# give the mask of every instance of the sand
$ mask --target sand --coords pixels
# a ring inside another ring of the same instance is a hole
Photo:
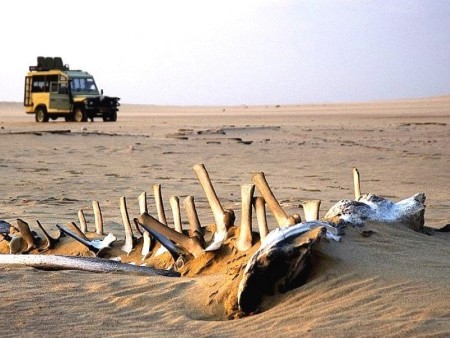
[[[93,231],[92,199],[100,202],[107,232],[112,232],[122,240],[124,236],[118,198],[125,195],[131,218],[139,214],[137,198],[144,191],[148,193],[149,212],[156,216],[151,190],[152,185],[161,183],[168,222],[172,222],[168,197],[194,195],[202,225],[213,224],[213,216],[191,166],[204,162],[223,206],[235,210],[238,225],[240,216],[240,185],[251,183],[251,173],[263,171],[273,191],[287,213],[300,212],[299,203],[306,199],[322,199],[321,216],[339,199],[353,198],[352,167],[359,167],[363,193],[374,193],[397,201],[419,192],[427,194],[425,224],[432,228],[440,228],[449,223],[450,139],[450,96],[425,99],[362,103],[283,106],[186,107],[122,105],[117,123],[67,123],[60,120],[38,125],[19,103],[0,103],[0,219],[14,223],[16,218],[24,219],[36,230],[36,218],[54,235],[57,223],[78,222],[77,211],[83,209]],[[2,319],[0,325],[2,336],[53,336],[63,334],[75,336],[219,336],[223,337],[250,336],[450,336],[450,234],[437,232],[430,236],[396,225],[370,224],[366,227],[376,232],[371,237],[362,237],[356,229],[348,228],[340,243],[323,241],[315,247],[313,271],[306,284],[294,290],[264,299],[260,314],[228,321],[218,294],[226,274],[221,267],[199,276],[177,278],[140,276],[115,273],[99,274],[76,271],[41,271],[30,268],[0,267]],[[57,253],[80,254],[83,249],[68,241]],[[269,217],[270,228],[277,227],[273,217]],[[0,251],[5,252],[5,243],[0,243]]]

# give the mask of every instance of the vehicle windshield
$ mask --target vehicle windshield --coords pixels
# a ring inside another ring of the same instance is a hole
[[[77,94],[86,94],[99,95],[99,93],[94,80],[95,79],[86,77],[87,78],[72,78],[70,81],[70,86],[72,93]]]

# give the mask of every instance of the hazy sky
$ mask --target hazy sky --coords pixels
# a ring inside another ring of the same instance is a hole
[[[98,86],[108,95],[119,96],[124,103],[196,105],[285,104],[358,101],[431,96],[450,94],[450,0],[366,0],[297,0],[228,0],[140,1],[136,0],[104,1],[84,0],[70,1],[50,0],[16,1],[0,1],[0,101],[22,101],[24,77],[30,65],[35,65],[37,56],[59,56],[74,69],[83,69],[94,75]]]

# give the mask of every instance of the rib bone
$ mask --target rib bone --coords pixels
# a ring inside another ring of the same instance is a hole
[[[174,227],[177,232],[182,233],[182,227],[181,220],[180,209],[179,198],[176,196],[171,196],[170,200],[169,200],[173,215]]]
[[[60,231],[76,240],[87,247],[91,251],[95,253],[99,257],[108,249],[110,249],[110,245],[115,241],[116,241],[116,237],[110,233],[102,240],[87,240],[63,228],[57,224],[56,226]]]
[[[146,192],[142,192],[139,196],[138,199],[139,203],[139,207],[140,213],[148,212],[147,201],[147,199]]]
[[[245,251],[251,248],[253,243],[252,242],[252,200],[254,192],[255,185],[251,184],[241,185],[241,199],[242,203],[240,231],[239,236],[235,244],[236,248],[240,251]]]
[[[92,203],[95,220],[96,233],[100,235],[104,235],[103,226],[103,220],[101,211],[100,206],[98,201],[93,201]]]
[[[80,229],[74,222],[68,222],[67,225],[67,227],[71,229],[76,235],[86,241],[90,241],[90,240]]]
[[[355,166],[353,169],[354,193],[355,191],[355,200],[359,200],[360,196],[361,196],[360,181],[360,175],[358,170]]]
[[[303,209],[305,217],[305,222],[319,220],[319,212],[320,208],[321,200],[304,200],[306,201],[302,201],[301,205]]]
[[[253,202],[256,214],[260,236],[260,239],[262,243],[263,243],[265,239],[269,232],[266,215],[265,205],[265,201],[263,197],[259,196],[253,198]]]
[[[213,238],[213,242],[204,250],[207,251],[213,251],[219,249],[223,243],[227,238],[228,234],[227,229],[233,225],[235,219],[234,216],[234,212],[231,210],[224,210],[221,204],[213,187],[207,171],[203,164],[195,164],[193,168],[200,182],[205,193],[211,209],[212,210],[216,226],[216,231]]]
[[[87,233],[88,232],[86,219],[84,214],[83,210],[79,210],[78,212],[78,216],[80,223],[81,230],[83,233]]]
[[[198,216],[195,205],[194,198],[194,197],[189,195],[185,198],[183,202],[185,210],[190,226],[190,235],[192,236],[194,235],[198,237],[202,243],[204,243],[204,239],[203,234]]]
[[[233,225],[231,222],[230,211],[228,210],[224,211],[222,206],[212,185],[208,172],[203,164],[197,164],[193,166],[194,170],[206,195],[208,202],[213,213],[214,219],[219,232],[226,232],[229,227]]]
[[[10,242],[9,241],[10,250],[9,254],[16,254],[20,252],[21,252],[23,245],[24,241],[22,235],[17,234],[19,235],[15,236],[12,236]]]
[[[203,254],[203,249],[197,237],[189,237],[174,230],[166,226],[151,216],[146,213],[142,213],[139,218],[139,223],[147,226],[164,236],[178,244],[195,257],[198,257]]]
[[[125,243],[121,248],[121,250],[125,252],[129,255],[134,249],[134,238],[129,218],[125,197],[120,197],[120,207],[122,219],[125,231]]]
[[[138,222],[137,218],[135,218],[134,221],[136,228],[141,234],[143,237],[143,244],[141,252],[141,256],[142,255],[144,260],[149,256],[150,252],[151,243],[151,239],[150,235],[147,231],[141,232]],[[140,214],[149,212],[148,211],[147,202],[146,192],[144,192],[138,197]]]
[[[162,224],[167,225],[167,222],[164,209],[161,190],[161,185],[158,184],[153,186],[153,192],[159,220]]]
[[[59,241],[60,236],[57,238],[55,238],[51,237],[48,233],[43,227],[39,220],[36,220],[37,223],[39,227],[43,233],[45,238],[46,238],[47,243],[46,247],[42,250],[46,250],[53,249]]]
[[[280,227],[285,227],[290,226],[295,224],[299,222],[297,215],[292,216],[288,216],[282,208],[277,200],[274,195],[266,180],[265,176],[263,172],[257,172],[252,177],[252,181],[256,186],[265,200],[270,210],[274,216],[277,222]]]
[[[20,219],[17,219],[17,222],[19,230],[21,234],[27,245],[27,247],[24,252],[26,253],[33,249],[37,247],[35,239],[32,233],[28,224],[24,221]]]

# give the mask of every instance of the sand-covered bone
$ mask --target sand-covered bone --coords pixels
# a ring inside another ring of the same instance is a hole
[[[37,248],[37,240],[34,235],[33,235],[27,222],[26,222],[21,219],[17,219],[17,224],[21,235],[27,246],[25,250],[22,252],[26,253],[33,249]]]
[[[36,222],[43,233],[47,243],[43,250],[49,250],[55,248],[57,243],[59,243],[61,238],[62,233],[60,231],[58,237],[54,238],[48,234],[48,233],[42,225],[39,220],[36,220]]]
[[[309,258],[311,251],[312,245],[316,243],[325,232],[325,229],[320,221],[312,222],[300,223],[290,227],[280,228],[271,231],[267,237],[265,242],[253,255],[248,262],[243,273],[243,276],[239,284],[238,295],[238,302],[239,308],[243,313],[248,314],[257,311],[260,305],[262,298],[265,294],[271,294],[275,291],[284,292],[296,287],[304,283],[309,274],[310,263]]]

